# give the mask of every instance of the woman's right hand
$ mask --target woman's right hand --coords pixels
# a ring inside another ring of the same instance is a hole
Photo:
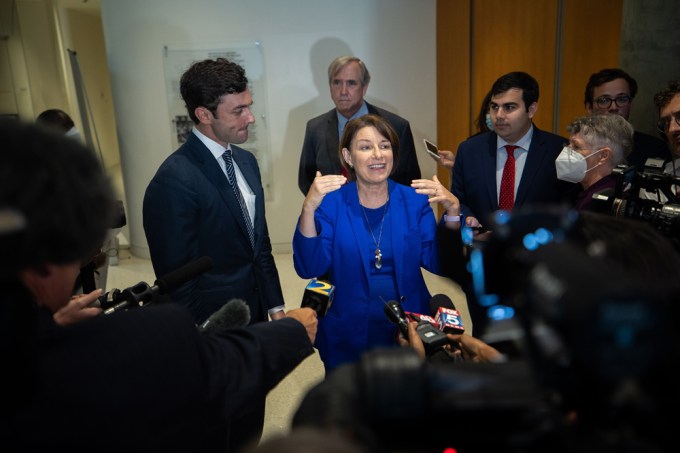
[[[347,181],[346,177],[342,175],[321,175],[321,171],[317,171],[315,178],[312,183],[303,203],[303,211],[309,210],[314,211],[319,207],[325,195],[338,189],[344,185]]]
[[[326,194],[339,189],[343,185],[347,182],[347,178],[342,175],[328,175],[322,176],[318,170],[316,176],[304,200],[299,222],[299,231],[306,237],[316,237],[318,234],[314,219],[314,213],[321,203]]]

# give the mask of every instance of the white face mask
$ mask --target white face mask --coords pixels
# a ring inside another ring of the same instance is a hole
[[[573,183],[580,183],[584,178],[586,173],[594,168],[588,169],[587,166],[586,158],[592,156],[601,151],[601,149],[596,150],[592,153],[585,157],[568,146],[565,146],[555,161],[557,178],[561,180]]]

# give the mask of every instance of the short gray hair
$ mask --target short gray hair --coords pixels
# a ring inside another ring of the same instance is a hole
[[[570,134],[581,134],[589,146],[606,146],[612,149],[613,153],[612,165],[614,166],[625,163],[625,158],[632,152],[633,136],[634,130],[631,124],[621,116],[616,114],[596,114],[577,118],[568,125],[567,129]]]
[[[329,85],[331,84],[334,76],[344,67],[348,64],[355,62],[359,65],[360,71],[360,82],[365,86],[369,84],[370,80],[370,74],[366,66],[363,61],[358,58],[350,56],[340,56],[333,60],[329,66],[328,71],[328,75]]]

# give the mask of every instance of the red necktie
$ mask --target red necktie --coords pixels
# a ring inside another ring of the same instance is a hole
[[[506,145],[507,155],[507,159],[504,166],[501,182],[499,200],[499,208],[503,210],[511,210],[514,205],[515,170],[515,163],[514,150],[519,146],[511,145]]]

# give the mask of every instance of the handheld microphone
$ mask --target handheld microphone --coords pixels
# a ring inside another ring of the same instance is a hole
[[[388,319],[393,323],[397,325],[400,331],[404,338],[408,340],[408,320],[401,304],[395,300],[391,300],[384,303],[384,311]]]
[[[326,281],[313,278],[306,286],[301,304],[301,308],[311,308],[316,311],[317,316],[323,316],[326,314],[332,303],[335,289],[335,286]]]
[[[417,322],[416,331],[424,345],[425,349],[426,355],[430,356],[443,347],[444,345],[448,343],[448,339],[445,333],[439,329],[439,327],[435,319],[430,316],[411,312],[405,312],[408,318]]]
[[[233,328],[244,327],[248,325],[250,321],[250,308],[244,300],[235,298],[229,301],[206,319],[203,323],[199,325],[199,332],[206,334],[219,334],[229,329]]]
[[[106,293],[93,302],[88,306],[102,308],[104,313],[108,315],[122,309],[125,309],[131,306],[142,306],[150,301],[157,295],[165,294],[183,284],[191,280],[206,271],[212,268],[213,264],[212,258],[208,256],[204,256],[163,276],[155,281],[152,288],[146,282],[141,282],[124,290],[114,289]]]
[[[465,331],[461,317],[459,313],[456,309],[451,299],[447,296],[443,294],[435,294],[431,299],[429,303],[430,309],[439,327],[444,333],[461,334]]]

